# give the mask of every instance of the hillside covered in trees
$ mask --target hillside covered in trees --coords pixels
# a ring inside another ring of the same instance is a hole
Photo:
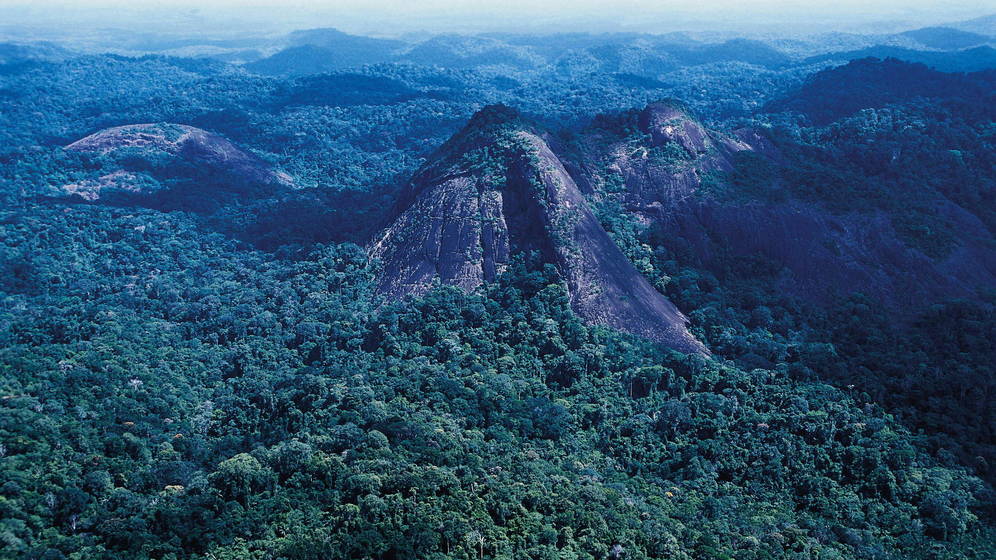
[[[932,27],[891,36],[706,40],[688,35],[443,35],[420,39],[369,39],[326,29],[208,46],[125,36],[105,50],[26,42],[0,46],[0,559],[576,558],[581,559],[987,559],[996,554],[996,375],[996,152],[992,37],[981,32]],[[879,47],[899,57],[867,59]]]

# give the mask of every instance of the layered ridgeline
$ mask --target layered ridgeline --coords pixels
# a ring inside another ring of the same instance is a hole
[[[732,267],[763,266],[770,283],[781,292],[824,307],[858,292],[876,299],[895,312],[915,315],[933,302],[956,297],[974,298],[996,281],[996,258],[987,221],[991,219],[990,202],[975,203],[963,193],[976,191],[985,181],[964,172],[969,163],[961,163],[961,178],[941,175],[957,169],[957,151],[938,154],[942,162],[926,162],[915,147],[914,133],[902,132],[910,138],[895,138],[897,128],[916,126],[916,117],[893,113],[862,115],[823,133],[814,146],[761,128],[742,129],[723,134],[705,129],[679,102],[667,102],[599,120],[572,139],[577,166],[593,201],[617,203],[617,212],[602,214],[606,220],[635,220],[638,229],[651,230],[657,242],[683,255],[683,261],[723,276]],[[936,163],[939,168],[933,180],[917,175],[916,164]]]
[[[397,218],[372,245],[371,256],[384,262],[379,287],[389,299],[424,294],[436,279],[468,289],[496,279],[516,252],[535,252],[555,266],[566,283],[573,309],[588,320],[645,337],[686,352],[705,352],[704,347],[687,332],[685,317],[636,270],[597,221],[578,186],[542,137],[507,107],[493,106],[478,113],[463,130],[452,139],[417,174],[399,201]]]
[[[479,113],[420,170],[400,197],[393,222],[372,244],[371,255],[383,263],[379,291],[391,299],[423,295],[438,281],[470,289],[495,279],[516,252],[537,251],[566,281],[574,310],[593,323],[606,325],[689,352],[704,348],[686,331],[686,319],[664,295],[666,279],[646,278],[632,263],[650,248],[616,231],[621,220],[633,230],[651,232],[672,251],[683,250],[685,261],[720,275],[734,263],[766,267],[771,285],[785,294],[824,308],[858,291],[905,315],[918,313],[931,303],[954,297],[974,297],[996,281],[996,259],[984,216],[931,187],[885,186],[904,193],[901,198],[882,192],[872,199],[855,176],[847,176],[848,159],[821,154],[757,128],[724,133],[705,128],[679,101],[654,102],[643,109],[597,118],[589,127],[562,139],[541,132],[506,107],[489,107]],[[858,192],[836,192],[842,185]]]
[[[900,114],[843,117],[813,148],[763,129],[745,129],[722,133],[706,128],[678,101],[665,101],[627,112],[597,117],[590,125],[569,135],[551,135],[504,106],[483,109],[420,169],[399,196],[391,224],[371,242],[371,255],[384,265],[379,280],[380,292],[391,300],[426,294],[436,280],[471,290],[498,277],[517,253],[535,253],[557,269],[568,289],[573,309],[588,321],[647,338],[685,352],[706,351],[688,331],[686,318],[666,296],[668,283],[663,263],[647,264],[649,247],[663,246],[689,264],[722,276],[734,265],[763,266],[773,289],[819,306],[832,306],[857,291],[875,299],[894,311],[913,316],[931,303],[952,298],[973,298],[996,281],[996,256],[991,246],[992,202],[977,196],[969,174],[922,181],[903,175],[909,157],[924,159],[908,148],[916,121]],[[259,229],[318,198],[310,192],[287,202],[293,179],[221,136],[191,126],[167,124],[139,124],[106,129],[68,145],[66,150],[96,159],[56,189],[57,194],[91,202],[213,212],[231,205],[225,224],[248,212],[256,217],[237,218]],[[819,116],[808,104],[812,84],[780,104]],[[831,72],[847,76],[881,67],[862,62]],[[938,154],[938,166],[954,167],[944,160],[970,157],[970,153],[951,150]],[[978,167],[981,163],[967,160],[958,165]]]

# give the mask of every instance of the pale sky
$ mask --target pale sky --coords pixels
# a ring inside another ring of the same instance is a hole
[[[0,0],[0,16],[7,24],[51,27],[61,25],[73,27],[127,27],[144,31],[174,32],[184,28],[195,31],[256,31],[266,33],[329,26],[352,32],[385,35],[422,31],[592,31],[759,30],[775,27],[803,32],[847,30],[892,32],[898,29],[967,19],[996,12],[996,2],[989,0],[839,0],[828,2],[809,0],[379,0],[33,0]]]

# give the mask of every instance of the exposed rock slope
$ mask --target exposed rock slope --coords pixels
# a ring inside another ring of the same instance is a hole
[[[695,193],[704,177],[711,173],[731,170],[733,165],[728,157],[735,152],[754,149],[747,142],[707,130],[677,102],[655,102],[640,112],[637,121],[638,129],[646,138],[646,144],[620,143],[613,145],[608,154],[609,169],[622,176],[625,186],[625,202],[634,207],[660,207],[672,209]]]
[[[735,190],[717,195],[702,187],[705,180],[719,181],[738,165],[766,165],[775,170],[785,163],[775,146],[760,134],[745,130],[728,136],[704,128],[676,102],[651,103],[635,120],[640,139],[619,134],[614,141],[606,141],[604,131],[596,128],[580,135],[582,162],[568,167],[582,171],[581,184],[604,185],[610,177],[621,183],[621,192],[610,194],[595,192],[594,196],[615,196],[645,225],[656,227],[671,248],[678,247],[696,264],[720,274],[732,259],[767,263],[777,271],[771,281],[781,291],[820,304],[861,291],[892,309],[910,311],[920,309],[928,302],[954,297],[968,297],[996,280],[996,258],[986,226],[968,210],[939,196],[933,205],[937,218],[958,234],[956,247],[942,258],[931,258],[904,240],[897,230],[896,217],[880,209],[858,207],[850,210],[832,210],[815,201],[797,198],[775,171],[765,188],[770,196]]]
[[[293,183],[288,175],[276,171],[261,159],[241,149],[224,137],[190,126],[175,124],[158,123],[129,125],[105,129],[68,145],[66,150],[102,153],[116,159],[123,169],[104,175],[97,179],[74,183],[62,188],[66,194],[77,195],[88,200],[96,200],[108,193],[149,194],[160,189],[155,181],[143,180],[144,175],[175,175],[185,173],[192,177],[207,180],[235,191],[265,187],[290,187]]]
[[[495,278],[517,251],[538,251],[546,261],[555,264],[566,282],[574,309],[590,321],[647,337],[687,351],[702,349],[685,328],[686,318],[643,278],[614,243],[589,208],[588,201],[614,197],[628,214],[652,229],[667,248],[683,255],[682,263],[723,274],[761,274],[774,289],[819,306],[861,291],[894,313],[916,313],[931,302],[957,297],[970,297],[996,282],[996,257],[986,225],[965,208],[937,194],[933,217],[957,234],[944,255],[928,255],[901,233],[904,216],[888,209],[858,204],[840,209],[797,194],[778,170],[797,164],[762,134],[748,129],[725,134],[707,129],[677,102],[660,102],[578,133],[564,146],[524,125],[508,108],[493,107],[481,112],[415,176],[396,208],[396,219],[372,245],[371,255],[384,263],[379,289],[390,299],[425,293],[436,280],[470,289]],[[771,179],[741,192],[730,178],[746,166],[771,167]]]
[[[554,264],[564,278],[575,310],[592,323],[605,325],[660,342],[685,352],[705,352],[704,347],[686,331],[686,318],[633,267],[594,217],[576,184],[545,140],[520,122],[512,110],[500,106],[487,108],[476,115],[464,130],[443,146],[432,162],[420,170],[399,202],[397,217],[372,245],[371,256],[384,262],[379,290],[391,299],[423,294],[436,279],[470,290],[496,277],[518,251],[538,251],[546,261]]]

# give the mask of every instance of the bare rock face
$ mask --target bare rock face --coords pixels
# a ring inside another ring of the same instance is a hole
[[[64,194],[77,197],[88,202],[100,201],[101,196],[109,193],[138,195],[151,193],[160,190],[154,186],[137,175],[123,170],[118,170],[93,179],[84,179],[63,185],[61,190]]]
[[[383,262],[379,290],[389,298],[396,299],[425,293],[436,280],[470,290],[494,278],[507,266],[514,252],[536,251],[556,267],[564,279],[575,311],[592,323],[604,325],[657,341],[684,352],[707,352],[686,330],[687,319],[633,267],[595,218],[576,184],[544,139],[521,124],[512,110],[499,106],[484,109],[417,174],[399,203],[396,220],[371,244],[370,256]]]
[[[471,290],[499,275],[518,251],[535,251],[558,269],[568,289],[574,310],[586,320],[652,339],[689,353],[706,351],[687,331],[685,317],[638,273],[594,217],[585,197],[616,197],[633,216],[692,254],[690,264],[720,273],[735,259],[763,264],[775,289],[819,306],[861,291],[894,313],[916,311],[936,300],[971,296],[996,282],[996,257],[987,228],[973,214],[949,201],[939,199],[936,212],[959,235],[956,248],[943,257],[930,257],[905,241],[889,213],[874,209],[832,210],[814,201],[799,199],[777,181],[770,186],[779,196],[723,191],[720,195],[705,188],[706,180],[719,181],[741,161],[765,161],[776,167],[787,162],[776,146],[758,131],[742,130],[727,134],[706,129],[677,103],[653,103],[635,117],[639,134],[595,127],[576,136],[578,143],[551,149],[551,140],[524,124],[508,108],[494,107],[482,111],[415,176],[396,207],[395,220],[372,244],[370,254],[384,264],[379,290],[392,300],[424,293],[437,281]]]
[[[66,194],[79,196],[86,200],[99,200],[105,193],[150,194],[158,189],[154,181],[142,180],[146,172],[154,176],[159,171],[171,173],[184,168],[196,169],[198,176],[211,179],[235,191],[249,187],[292,187],[294,182],[287,174],[273,170],[270,165],[259,158],[241,149],[224,137],[187,125],[157,123],[120,126],[103,130],[72,143],[65,148],[72,151],[95,152],[116,157],[125,168],[100,177],[64,186],[63,190]]]
[[[655,214],[650,216],[667,236],[684,239],[694,252],[696,260],[707,268],[718,270],[730,255],[764,259],[782,270],[772,281],[779,291],[822,305],[856,292],[864,293],[892,311],[916,311],[935,301],[959,297],[972,297],[980,287],[996,283],[996,253],[983,240],[988,238],[984,225],[972,214],[949,202],[938,208],[961,230],[962,238],[958,247],[942,259],[933,259],[906,244],[897,234],[890,216],[881,212],[831,213],[816,205],[797,202],[728,204],[706,201],[687,204],[680,212]]]
[[[956,297],[969,297],[996,281],[996,253],[992,249],[989,232],[975,215],[947,200],[938,199],[935,211],[959,235],[958,246],[942,259],[931,258],[902,240],[889,214],[879,211],[834,212],[816,203],[794,199],[780,184],[770,185],[784,195],[777,201],[741,196],[726,199],[701,192],[704,181],[711,173],[719,177],[735,168],[735,153],[748,150],[777,166],[784,162],[776,147],[759,132],[739,129],[730,136],[706,129],[676,102],[660,102],[649,105],[639,114],[638,127],[647,139],[640,146],[624,138],[598,152],[584,153],[587,162],[572,163],[571,168],[588,172],[580,181],[589,185],[604,182],[599,173],[617,174],[625,185],[621,196],[626,208],[645,224],[653,224],[668,238],[678,239],[690,249],[699,265],[719,271],[731,256],[762,260],[782,269],[774,281],[779,290],[821,305],[860,291],[893,310],[916,310],[933,301]],[[590,163],[609,162],[604,168]]]
[[[658,146],[673,143],[682,147],[688,154],[693,156],[706,153],[713,148],[713,144],[706,130],[683,109],[675,103],[667,102],[656,102],[649,105],[641,112],[638,122],[641,130],[650,135],[653,145]]]
[[[649,144],[635,147],[626,143],[620,143],[612,147],[609,155],[610,169],[621,176],[625,184],[626,203],[633,208],[658,208],[673,209],[693,196],[708,174],[730,171],[733,167],[729,156],[735,152],[754,149],[750,144],[736,137],[728,137],[706,129],[679,103],[671,101],[654,102],[639,113],[638,129],[649,138]]]

